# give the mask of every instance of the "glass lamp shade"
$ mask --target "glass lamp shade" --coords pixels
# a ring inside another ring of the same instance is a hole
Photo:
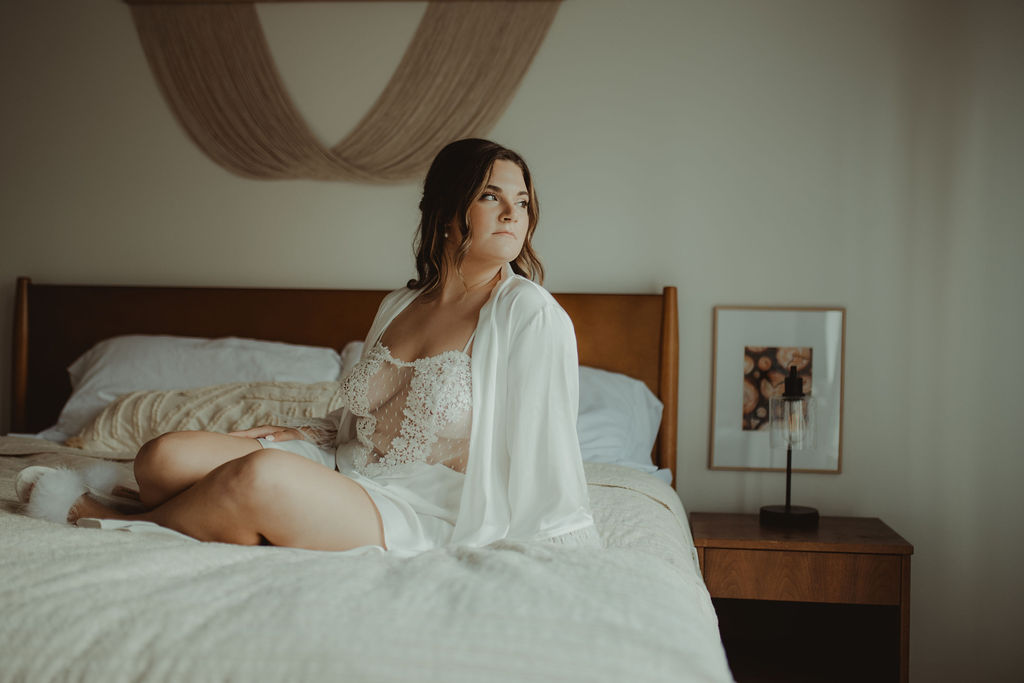
[[[783,396],[769,398],[769,413],[770,445],[772,449],[787,448],[794,450],[811,449],[814,445],[814,399],[810,396],[806,396],[791,398]]]
[[[813,448],[815,433],[814,400],[800,391],[791,392],[787,391],[784,395],[770,398],[769,403],[770,448],[785,448],[787,457],[786,462],[786,490],[785,505],[762,506],[760,513],[760,525],[790,528],[815,529],[818,525],[819,515],[816,509],[810,507],[791,505],[792,452]]]

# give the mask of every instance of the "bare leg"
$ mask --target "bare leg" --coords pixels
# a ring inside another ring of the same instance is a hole
[[[230,461],[218,467],[190,487],[150,511],[133,515],[122,514],[101,505],[86,495],[73,507],[70,521],[85,517],[148,521],[185,533],[200,540],[255,545],[265,540],[274,545],[323,550],[344,550],[367,545],[385,545],[379,511],[364,489],[349,478],[310,460],[286,451],[263,449]]]
[[[194,484],[220,466],[261,448],[257,440],[211,432],[189,431],[167,433],[148,442],[142,446],[134,461],[134,473],[139,486],[139,499],[145,505],[154,507],[168,500]]]

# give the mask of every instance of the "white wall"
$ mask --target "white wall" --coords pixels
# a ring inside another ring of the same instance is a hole
[[[1015,680],[1024,666],[1020,539],[1024,537],[1024,455],[1019,433],[1024,245],[1024,46],[1024,5],[1018,2],[935,2],[923,0],[760,0],[629,2],[566,0],[519,93],[491,135],[529,159],[541,192],[542,220],[537,242],[554,290],[651,292],[668,283],[680,287],[681,352],[679,490],[689,510],[751,511],[779,500],[784,482],[779,475],[709,471],[706,467],[710,385],[711,308],[716,304],[834,304],[848,309],[843,474],[795,476],[794,497],[829,514],[879,516],[913,543],[912,672],[918,681]],[[0,91],[4,92],[0,199],[0,357],[8,358],[14,277],[27,274],[39,282],[379,288],[397,286],[411,273],[410,245],[418,191],[415,183],[389,187],[311,182],[259,182],[233,177],[202,157],[179,130],[152,82],[125,5],[111,0],[10,0],[0,5]],[[328,144],[340,139],[380,91],[424,9],[424,3],[320,3],[260,6],[270,42],[299,106]],[[0,425],[7,425],[9,365],[0,362]],[[798,276],[786,272],[789,257],[801,265]]]

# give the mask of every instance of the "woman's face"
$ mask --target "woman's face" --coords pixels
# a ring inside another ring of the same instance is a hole
[[[468,219],[472,240],[464,261],[463,267],[472,263],[482,266],[498,266],[515,260],[521,252],[529,225],[528,207],[529,193],[521,169],[513,162],[505,160],[496,160],[493,164],[486,184],[469,208]]]

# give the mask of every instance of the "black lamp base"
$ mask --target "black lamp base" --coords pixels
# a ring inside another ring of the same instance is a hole
[[[815,508],[792,505],[788,507],[784,505],[761,506],[759,521],[762,526],[786,528],[817,529],[819,520],[819,513]]]

